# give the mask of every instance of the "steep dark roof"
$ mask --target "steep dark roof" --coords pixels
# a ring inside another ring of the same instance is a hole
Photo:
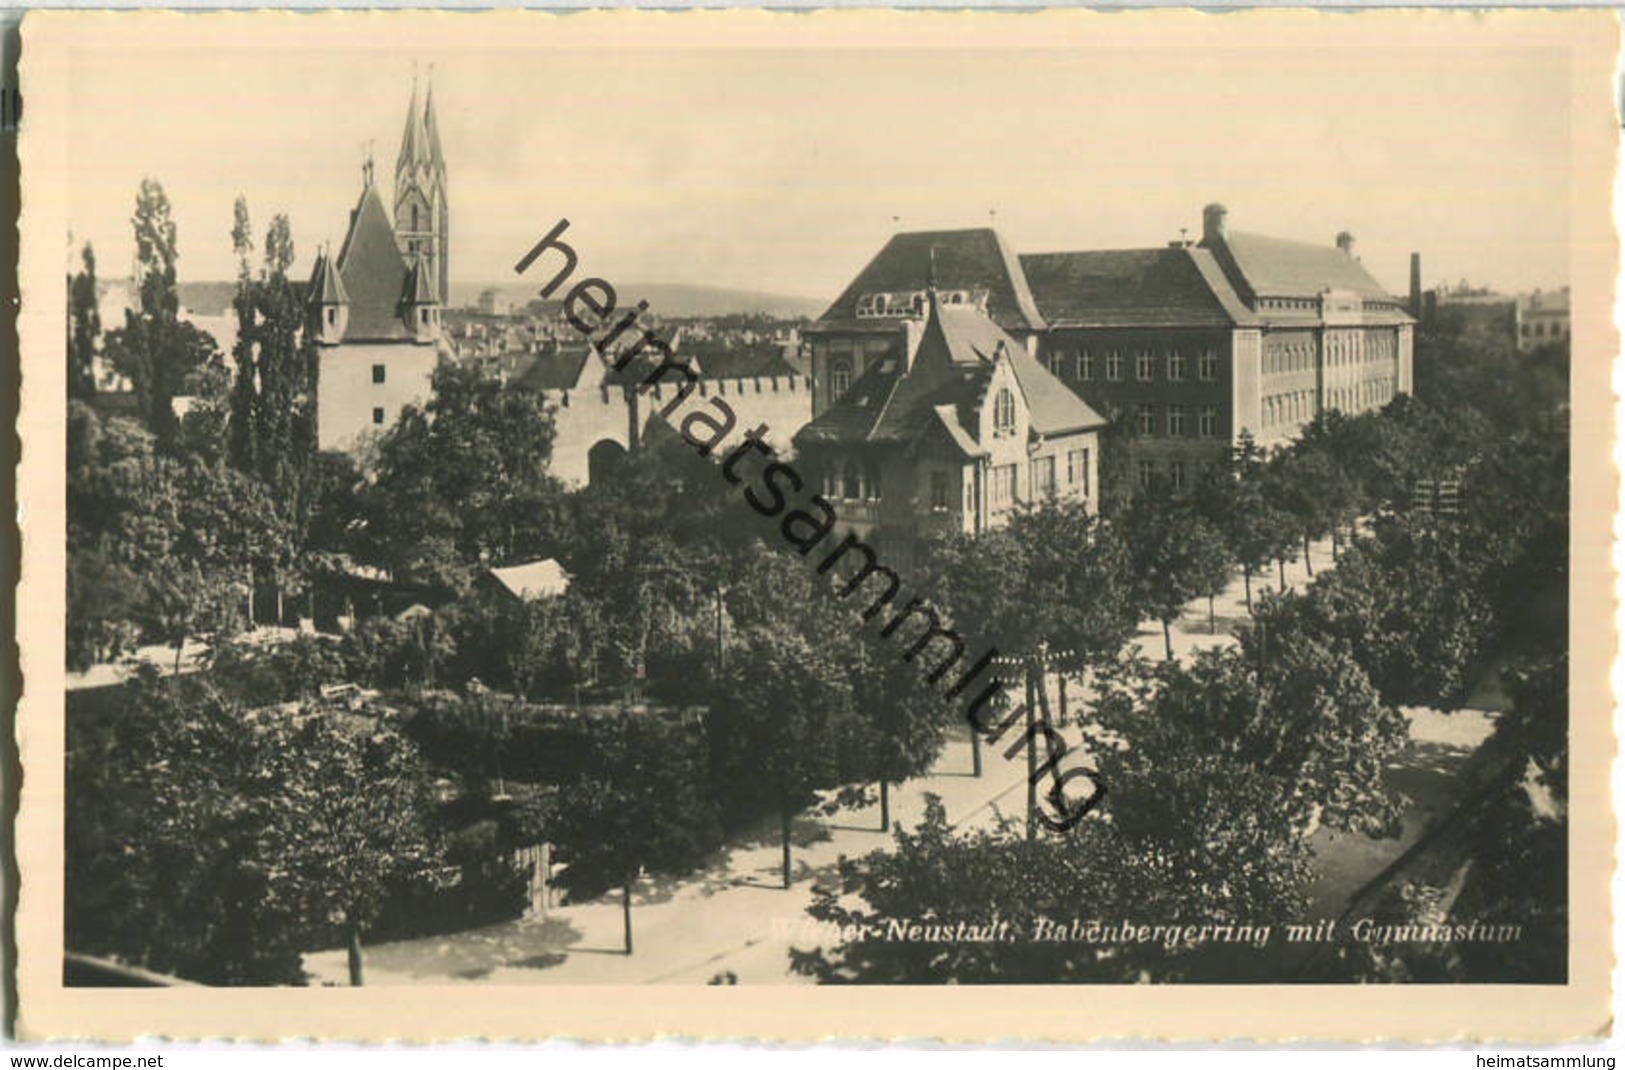
[[[1308,243],[1243,232],[1228,231],[1215,253],[1223,265],[1227,250],[1231,265],[1240,273],[1242,285],[1257,297],[1317,297],[1328,289],[1352,291],[1367,299],[1395,301],[1356,259],[1334,246]]]
[[[312,301],[321,304],[346,304],[349,300],[338,271],[334,269],[329,256],[324,253],[319,255],[309,290]]]
[[[893,356],[872,363],[859,375],[840,399],[795,434],[795,440],[825,443],[847,443],[868,440],[881,414],[887,407],[902,378],[902,359]]]
[[[408,267],[397,246],[394,231],[375,184],[368,184],[352,214],[350,227],[338,256],[338,273],[344,289],[350,298],[350,309],[344,342],[409,340],[410,335],[399,314],[399,305],[406,287]]]
[[[980,406],[998,360],[1009,360],[1028,407],[1033,431],[1049,435],[1104,426],[1106,421],[1028,355],[1025,348],[977,310],[960,307],[938,307],[933,303],[911,360],[893,354],[867,366],[843,397],[794,436],[798,442],[836,444],[861,442],[910,443],[939,428],[966,452],[978,452],[976,431]]]
[[[1029,420],[1033,431],[1046,436],[1104,427],[1109,422],[1089,406],[1073,391],[1022,349],[1012,356],[1012,368],[1029,407]]]
[[[591,348],[584,342],[558,346],[541,353],[503,356],[499,363],[500,370],[506,374],[508,386],[533,390],[568,390],[576,387],[584,365],[591,355]]]
[[[933,269],[938,289],[986,289],[989,294],[987,312],[995,323],[1007,330],[1041,329],[1045,324],[1016,257],[998,233],[990,228],[973,229],[901,233],[893,236],[819,319],[822,324],[858,321],[858,298],[870,293],[924,290]],[[886,325],[895,320],[865,318],[860,323]]]
[[[1182,247],[1108,251],[1088,251],[1022,255],[1020,260],[1040,311],[1050,326],[1114,327],[1118,326],[1227,327],[1259,322],[1239,299],[1208,250]]]
[[[413,261],[404,287],[402,296],[405,303],[413,305],[438,304],[433,274],[429,271],[425,260],[420,253]]]
[[[678,344],[677,357],[695,369],[702,379],[726,379],[783,376],[801,374],[783,356],[783,346],[777,343],[767,342],[731,347],[684,339]]]

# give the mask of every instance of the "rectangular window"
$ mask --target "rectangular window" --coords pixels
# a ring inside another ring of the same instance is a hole
[[[1068,450],[1067,459],[1067,484],[1079,486],[1084,497],[1089,496],[1089,451],[1085,449]]]
[[[1212,438],[1217,437],[1217,418],[1218,410],[1216,405],[1203,405],[1199,412],[1199,436],[1205,438]]]
[[[1150,487],[1154,476],[1154,467],[1151,461],[1143,460],[1138,462],[1137,468],[1138,484],[1140,488],[1145,489]]]
[[[1057,350],[1050,353],[1048,359],[1048,370],[1058,378],[1064,375],[1065,352]]]
[[[383,384],[386,380],[386,366],[382,364],[374,364],[371,369],[372,377],[373,384]]]
[[[1123,380],[1123,358],[1120,352],[1115,350],[1108,353],[1106,363],[1106,369],[1107,379],[1114,382]]]
[[[1136,377],[1138,381],[1151,381],[1154,374],[1154,355],[1149,352],[1142,352],[1137,355],[1136,368]]]
[[[950,509],[953,499],[949,473],[941,471],[931,471],[930,476],[930,495],[931,507],[934,512],[945,512]]]
[[[1031,464],[1031,475],[1032,495],[1034,500],[1053,497],[1056,491],[1055,478],[1055,458],[1051,456],[1045,456],[1032,459]]]
[[[1170,381],[1183,381],[1185,377],[1186,357],[1183,353],[1175,352],[1168,356],[1167,376]]]
[[[1145,435],[1155,435],[1157,431],[1157,423],[1155,407],[1148,404],[1137,407],[1137,427],[1140,434]]]
[[[1211,349],[1203,352],[1199,359],[1199,376],[1202,381],[1216,381],[1218,377],[1218,354]]]
[[[1181,461],[1172,461],[1169,465],[1170,482],[1173,489],[1177,491],[1183,489],[1185,485],[1185,463]]]
[[[383,425],[385,421],[385,410],[381,407],[375,407],[372,411],[372,421],[374,425]]]
[[[1168,406],[1167,421],[1167,433],[1171,436],[1183,436],[1185,432],[1185,404],[1175,403]]]
[[[1015,500],[1016,464],[1007,464],[995,467],[992,472],[992,505],[999,507],[1007,507]]]
[[[1076,357],[1076,378],[1082,381],[1092,381],[1094,377],[1093,358],[1092,354],[1086,351],[1080,351]]]

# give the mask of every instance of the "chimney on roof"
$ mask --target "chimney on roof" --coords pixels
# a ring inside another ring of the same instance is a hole
[[[1354,258],[1355,238],[1349,231],[1340,231],[1336,238],[1336,245],[1339,250],[1352,259]]]
[[[1410,260],[1410,313],[1414,318],[1422,319],[1422,289],[1421,258],[1419,252],[1412,252]]]
[[[1226,234],[1226,226],[1227,210],[1224,205],[1217,203],[1211,203],[1203,209],[1203,244],[1212,244],[1224,241]]]

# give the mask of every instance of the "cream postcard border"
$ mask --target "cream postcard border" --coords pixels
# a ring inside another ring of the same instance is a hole
[[[1184,11],[1122,13],[622,12],[594,13],[30,13],[23,18],[20,82],[28,107],[22,128],[20,518],[24,538],[17,625],[24,683],[16,729],[25,772],[16,840],[22,881],[17,919],[19,1035],[25,1039],[135,1037],[432,1041],[458,1038],[632,1040],[667,1036],[812,1042],[822,1038],[988,1042],[1003,1039],[1079,1041],[1121,1038],[1381,1041],[1556,1040],[1597,1034],[1608,1027],[1613,942],[1609,895],[1616,841],[1608,772],[1615,752],[1609,672],[1615,649],[1611,528],[1616,508],[1610,363],[1617,348],[1611,313],[1618,256],[1611,206],[1619,127],[1612,100],[1620,23],[1608,12],[1256,12],[1207,15]],[[359,32],[403,50],[461,50],[525,40],[531,47],[911,48],[1204,47],[1563,49],[1571,56],[1573,157],[1571,213],[1574,372],[1572,381],[1570,982],[1563,986],[1328,986],[669,987],[635,991],[616,986],[123,990],[62,987],[64,578],[65,570],[62,240],[67,229],[65,100],[70,46],[141,47],[144,40],[197,47],[248,36],[258,48],[354,47]]]

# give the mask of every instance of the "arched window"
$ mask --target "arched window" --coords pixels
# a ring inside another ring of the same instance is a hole
[[[1007,388],[1001,388],[995,398],[994,417],[995,433],[1008,433],[1013,432],[1015,425],[1015,405],[1013,393]]]
[[[872,302],[873,314],[877,316],[883,316],[887,314],[887,297],[883,294],[878,294],[873,297]]]
[[[842,482],[842,497],[851,500],[861,499],[862,495],[861,480],[857,463],[849,460],[844,466]]]
[[[418,205],[413,204],[411,208],[411,230],[416,231],[419,226],[419,214]]]
[[[871,500],[878,500],[881,496],[881,481],[879,469],[872,465],[865,467],[866,491],[866,497]]]
[[[851,385],[852,367],[850,360],[843,358],[838,358],[832,361],[830,374],[832,395],[832,400],[840,398],[847,392]]]

